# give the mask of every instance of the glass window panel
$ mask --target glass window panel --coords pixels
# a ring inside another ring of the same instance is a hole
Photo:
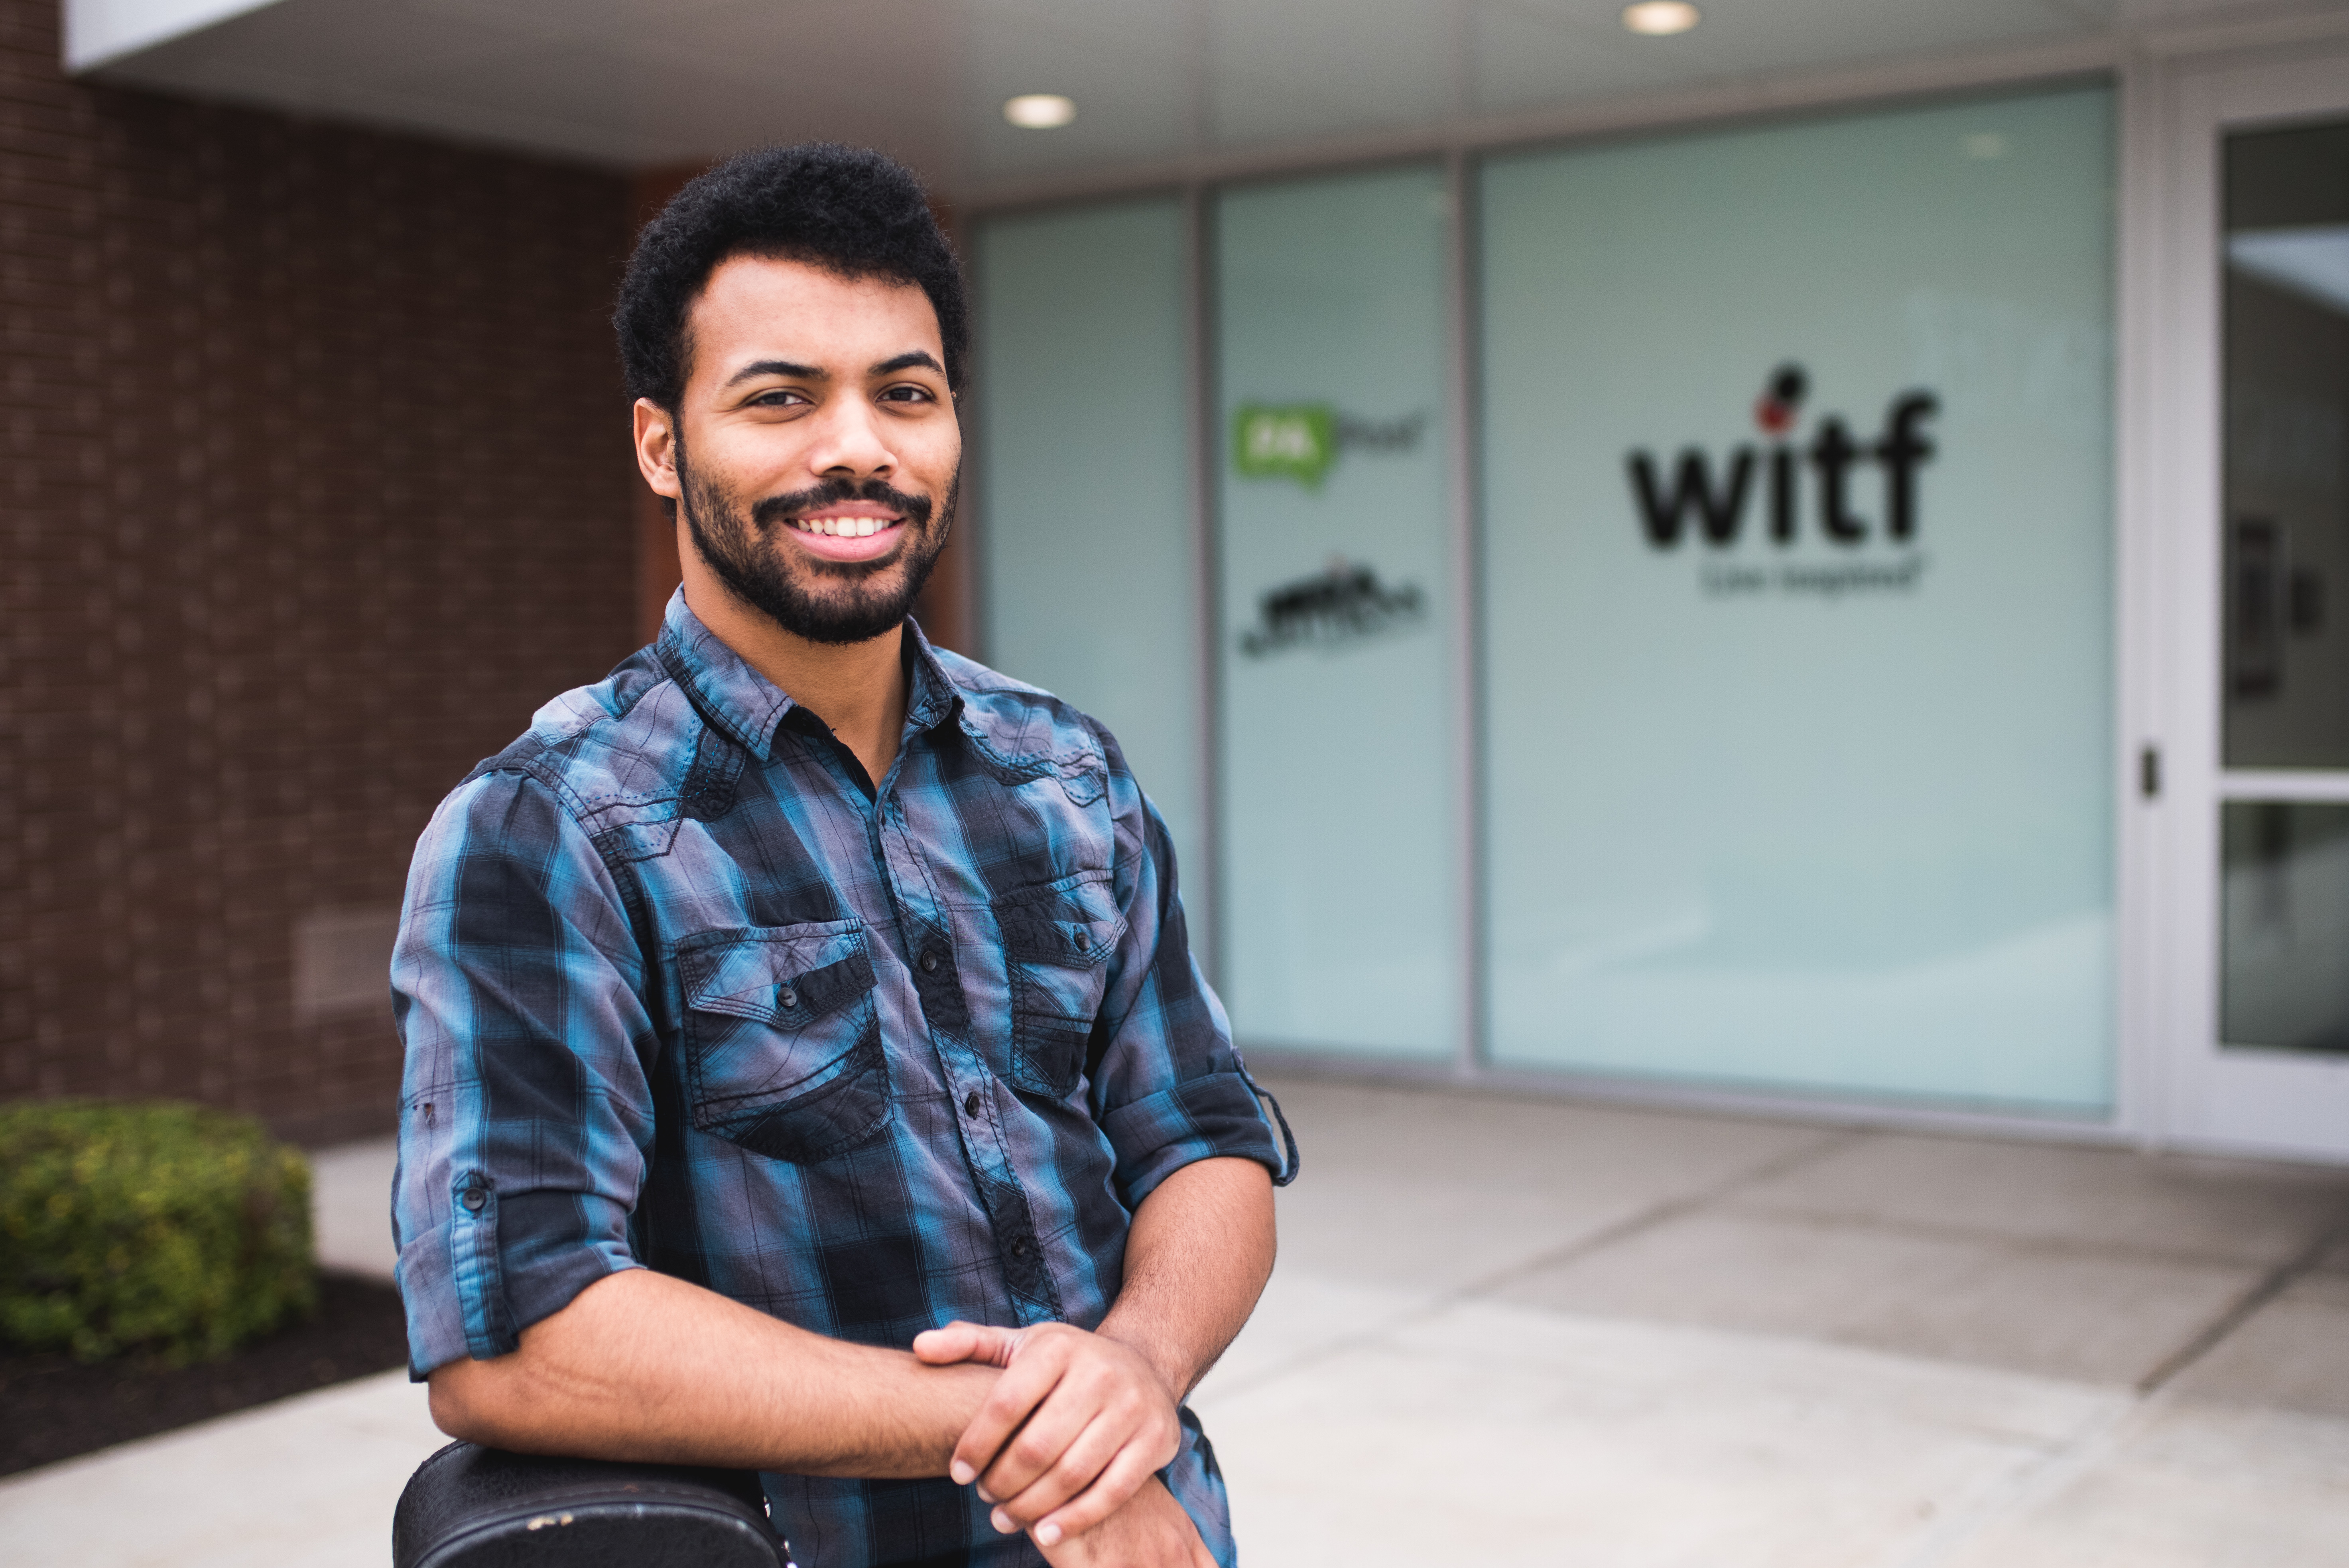
[[[978,344],[975,427],[982,438],[980,526],[988,659],[1007,673],[1049,689],[1106,723],[1168,825],[1178,858],[1195,950],[1209,952],[1197,587],[1193,524],[1187,237],[1180,201],[1158,198],[985,220],[975,235]]]
[[[1216,202],[1222,839],[1225,931],[1219,978],[1237,1033],[1253,1044],[1444,1058],[1455,1051],[1461,983],[1454,840],[1455,752],[1448,724],[1445,419],[1447,204],[1440,170],[1413,169],[1229,190]]]
[[[2222,1039],[2228,1045],[2349,1053],[2349,805],[2261,802],[2228,802],[2222,808]]]
[[[1497,1063],[2085,1115],[2110,1100],[2113,753],[2111,518],[2112,99],[2094,89],[1512,157],[1487,165],[1482,187],[1491,1049]]]
[[[2349,635],[2337,597],[2349,580],[2349,126],[2334,125],[2230,135],[2224,148],[2224,748],[2228,767],[2349,769]]]

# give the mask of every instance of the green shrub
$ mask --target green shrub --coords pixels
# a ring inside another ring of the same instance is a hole
[[[32,1348],[66,1347],[86,1361],[139,1347],[178,1360],[213,1356],[313,1308],[315,1301],[308,1163],[297,1149],[273,1141],[253,1119],[181,1104],[58,1100],[0,1104],[0,1336]]]

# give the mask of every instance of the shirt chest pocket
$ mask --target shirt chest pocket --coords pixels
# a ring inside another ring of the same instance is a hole
[[[996,906],[1009,972],[1011,1012],[1012,1081],[1013,1086],[1059,1098],[1072,1093],[1084,1071],[1090,1042],[1101,1010],[1112,953],[1126,928],[1106,879],[1061,884],[1004,900]]]
[[[687,1094],[694,1127],[767,1157],[811,1164],[864,1142],[888,1124],[892,1105],[874,993],[874,975],[862,922],[852,920],[700,932],[678,944],[678,961],[684,1000],[683,1046]]]

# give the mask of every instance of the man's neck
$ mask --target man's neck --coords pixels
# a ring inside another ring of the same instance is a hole
[[[796,635],[740,599],[715,576],[689,545],[680,553],[686,601],[701,623],[754,670],[828,725],[837,738],[854,753],[877,788],[895,759],[909,702],[909,680],[903,655],[903,624],[868,641],[842,645],[818,643]]]

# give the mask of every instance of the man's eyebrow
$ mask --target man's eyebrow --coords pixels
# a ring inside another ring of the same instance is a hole
[[[830,372],[819,368],[777,358],[752,362],[742,367],[724,384],[728,388],[761,376],[772,375],[801,379],[830,379]]]
[[[944,374],[943,368],[934,357],[925,350],[916,349],[880,362],[870,368],[869,375],[883,376],[918,366]]]

